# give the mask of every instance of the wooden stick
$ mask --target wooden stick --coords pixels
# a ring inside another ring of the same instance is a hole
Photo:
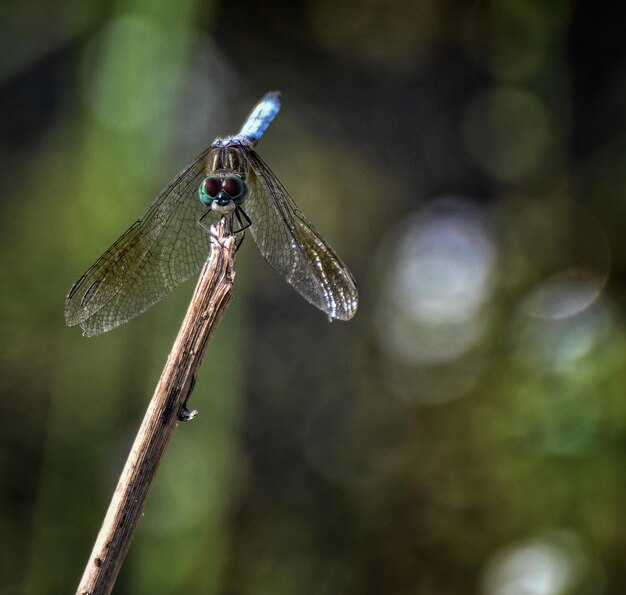
[[[77,595],[109,595],[131,543],[151,486],[173,431],[179,421],[191,419],[196,414],[187,410],[186,404],[195,382],[195,374],[200,364],[210,337],[231,299],[231,290],[234,278],[234,261],[235,243],[226,220],[222,218],[216,227],[212,227],[211,253],[202,271],[190,305],[123,470],[78,588]]]

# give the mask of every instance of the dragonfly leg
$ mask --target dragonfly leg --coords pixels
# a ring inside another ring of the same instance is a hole
[[[213,226],[205,224],[203,221],[209,214],[213,212],[212,210],[208,210],[202,215],[198,221],[198,223],[203,230],[208,234],[211,239],[211,241],[216,240],[221,246],[222,242],[220,237],[213,232]],[[237,233],[237,231],[233,231],[233,217],[232,212],[230,213],[221,215],[221,218],[227,217],[227,222],[229,235],[233,235]]]
[[[244,211],[239,206],[235,211],[235,216],[239,225],[238,229],[234,231],[235,236],[236,235],[240,234],[240,239],[236,243],[235,251],[238,251],[242,244],[245,238],[245,230],[249,228],[252,223],[250,219]],[[242,217],[246,220],[245,225]]]
[[[198,223],[202,228],[205,232],[210,233],[210,227],[205,224],[203,220],[211,213],[211,210],[209,209],[202,215],[198,221]]]
[[[241,207],[237,207],[235,213],[238,222],[240,226],[238,230],[237,229],[235,233],[243,232],[247,229],[252,225],[252,221],[249,217]],[[244,224],[242,220],[242,216],[244,220],[245,218],[246,223]]]

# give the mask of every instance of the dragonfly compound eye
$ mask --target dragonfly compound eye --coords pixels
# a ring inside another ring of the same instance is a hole
[[[199,188],[199,198],[205,205],[210,206],[211,202],[217,197],[222,187],[222,180],[217,176],[208,176],[201,184]]]
[[[233,201],[240,204],[243,200],[247,191],[247,187],[244,181],[239,176],[229,175],[223,180],[222,188]]]

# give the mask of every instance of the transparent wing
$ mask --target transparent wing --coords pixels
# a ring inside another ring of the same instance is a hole
[[[151,204],[140,220],[136,222],[119,238],[73,286],[66,299],[65,318],[69,326],[80,325],[86,335],[96,335],[117,327],[148,309],[183,281],[198,273],[207,257],[211,246],[208,236],[197,223],[207,210],[197,197],[197,188],[205,176],[204,165],[205,151],[166,186]]]
[[[308,301],[323,311],[332,319],[348,320],[354,316],[358,303],[358,293],[355,281],[350,271],[304,216],[275,175],[254,150],[248,150],[246,154],[254,176],[249,180],[250,194],[243,207],[252,222],[250,230],[261,253],[271,266],[285,278],[288,283]]]

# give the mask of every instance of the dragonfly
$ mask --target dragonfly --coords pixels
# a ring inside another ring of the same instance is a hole
[[[65,304],[65,321],[68,326],[79,325],[87,336],[97,335],[113,329],[146,311],[181,283],[198,274],[210,252],[210,224],[226,216],[231,229],[242,238],[248,228],[263,257],[302,297],[327,315],[329,319],[350,320],[357,311],[358,289],[352,273],[304,215],[276,176],[255,150],[257,143],[280,109],[280,92],[274,91],[266,94],[253,109],[237,135],[217,139],[163,188],[140,219],[130,226],[78,280],[69,291]]]

